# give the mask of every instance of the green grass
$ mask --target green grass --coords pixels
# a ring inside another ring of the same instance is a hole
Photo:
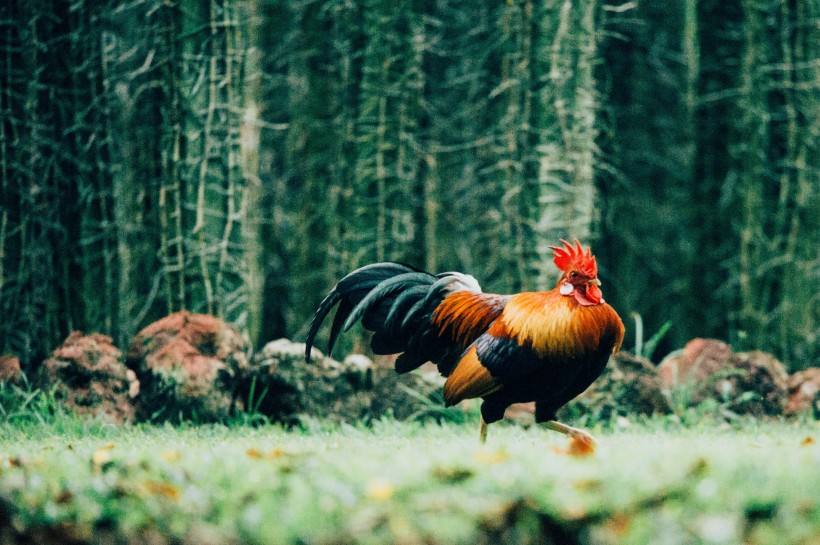
[[[686,428],[669,421],[654,421],[617,430],[598,430],[599,448],[593,457],[577,458],[555,452],[567,443],[563,436],[537,428],[525,429],[509,425],[491,425],[488,443],[480,446],[474,425],[378,422],[370,428],[328,426],[316,423],[292,432],[275,426],[113,427],[58,415],[43,421],[0,424],[0,523],[6,538],[46,541],[70,537],[80,543],[105,542],[236,543],[547,543],[550,535],[555,543],[695,543],[816,544],[820,538],[820,442],[817,422],[760,424],[750,420],[732,427],[714,425]]]

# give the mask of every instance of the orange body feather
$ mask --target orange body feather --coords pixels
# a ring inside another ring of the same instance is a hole
[[[498,390],[502,387],[492,376],[487,368],[482,365],[477,356],[475,347],[472,347],[461,359],[457,367],[445,383],[443,394],[446,405],[452,405],[464,399],[483,397]]]

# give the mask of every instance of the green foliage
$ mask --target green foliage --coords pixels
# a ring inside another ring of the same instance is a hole
[[[696,336],[720,337],[740,349],[770,350],[796,371],[818,360],[820,309],[815,292],[820,241],[820,129],[817,0],[760,3],[747,0],[621,3],[529,0],[387,2],[382,0],[59,1],[35,1],[0,5],[0,90],[0,348],[33,367],[73,329],[110,334],[122,347],[146,324],[181,308],[217,314],[246,331],[258,346],[274,338],[303,336],[312,310],[334,282],[352,268],[381,258],[402,260],[437,271],[458,269],[474,274],[488,291],[509,292],[552,287],[549,244],[576,236],[594,245],[607,300],[624,316],[637,312],[652,332],[676,325],[644,348],[666,353]]]
[[[47,392],[33,386],[28,380],[25,374],[21,374],[21,377],[17,384],[10,382],[0,382],[0,421],[9,424],[24,422],[38,422],[42,424],[51,423],[56,415],[64,415],[68,413],[51,392]]]
[[[442,389],[437,389],[428,395],[406,384],[398,383],[397,387],[402,391],[414,399],[418,403],[419,407],[416,411],[407,416],[406,420],[411,421],[426,422],[430,421],[463,424],[469,421],[472,422],[477,418],[479,405],[477,403],[473,404],[473,410],[454,410],[445,407],[444,402]]]
[[[694,543],[799,543],[817,536],[819,475],[811,470],[820,460],[820,446],[806,438],[817,433],[812,426],[748,422],[729,430],[706,425],[689,428],[667,419],[598,434],[599,451],[591,458],[575,458],[559,453],[563,438],[546,430],[493,425],[487,445],[479,445],[474,426],[428,425],[380,420],[370,428],[317,424],[289,432],[277,427],[72,427],[57,428],[48,424],[0,425],[0,502],[20,536],[32,538],[52,528],[82,544],[104,534],[117,542],[144,539],[155,532],[172,540],[259,543],[531,543],[534,535],[550,536],[562,543],[644,543],[659,536]]]
[[[635,343],[633,351],[636,357],[642,358],[651,359],[657,347],[660,342],[672,327],[672,321],[665,322],[648,340],[644,341],[643,320],[640,314],[634,313],[632,315],[634,320],[635,334]]]

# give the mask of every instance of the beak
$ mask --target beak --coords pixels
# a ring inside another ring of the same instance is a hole
[[[597,278],[593,278],[588,281],[586,284],[600,287],[601,285],[601,281]]]

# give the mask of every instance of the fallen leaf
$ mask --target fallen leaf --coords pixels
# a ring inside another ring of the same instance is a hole
[[[366,496],[372,499],[380,501],[385,501],[391,498],[394,493],[394,486],[387,478],[378,478],[369,483],[366,488]]]
[[[807,436],[800,442],[801,446],[809,446],[815,444],[815,441],[813,437],[809,436]]]
[[[499,450],[490,452],[484,451],[477,451],[474,456],[476,461],[481,464],[497,464],[506,461],[509,457],[508,453],[502,450]]]
[[[252,447],[247,450],[246,454],[250,457],[257,459],[267,459],[269,460],[278,458],[284,455],[285,453],[281,448],[275,448],[267,452],[264,452]]]
[[[604,527],[616,536],[622,536],[627,533],[631,525],[632,520],[630,516],[624,513],[615,513],[605,522]]]
[[[57,504],[67,504],[72,502],[74,497],[72,493],[68,490],[63,490],[55,496],[54,501]]]
[[[689,470],[687,474],[690,477],[699,477],[704,475],[708,471],[709,467],[709,463],[704,457],[700,457],[695,460],[692,466]]]
[[[170,450],[162,453],[162,457],[166,462],[173,463],[179,461],[182,455],[176,450]]]
[[[173,500],[179,499],[181,492],[179,488],[171,484],[165,482],[151,481],[145,481],[144,486],[148,493],[155,495],[163,496]]]
[[[112,461],[113,457],[110,448],[103,447],[94,452],[92,459],[95,466],[102,466]]]
[[[472,477],[475,473],[472,469],[464,467],[452,466],[454,467],[436,467],[433,471],[434,477],[440,481],[446,483],[457,483],[462,482]]]
[[[574,488],[578,490],[585,491],[593,491],[601,489],[603,484],[601,480],[592,478],[587,478],[578,480],[574,484]]]

